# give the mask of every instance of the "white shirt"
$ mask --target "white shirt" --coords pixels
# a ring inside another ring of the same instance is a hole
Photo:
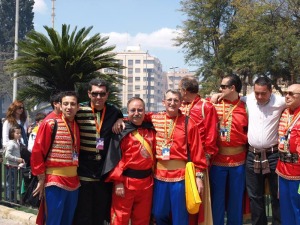
[[[261,149],[264,148],[269,148],[277,144],[278,144],[278,130],[279,122],[282,112],[286,107],[285,102],[285,98],[277,95],[271,94],[270,100],[267,104],[263,105],[259,105],[255,97],[254,93],[242,98],[244,102],[244,99],[247,105],[249,118],[248,131],[248,143],[255,148]]]

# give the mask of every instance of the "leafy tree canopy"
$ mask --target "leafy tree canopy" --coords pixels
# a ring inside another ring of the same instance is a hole
[[[47,35],[34,31],[29,32],[24,41],[19,42],[20,57],[16,60],[9,61],[6,70],[9,72],[18,72],[18,77],[26,77],[26,86],[22,88],[18,91],[18,99],[25,100],[32,106],[42,102],[48,102],[52,92],[57,91],[76,90],[80,92],[87,89],[87,83],[92,79],[96,77],[101,77],[109,80],[112,86],[120,82],[121,76],[116,74],[112,75],[106,74],[100,74],[99,70],[103,68],[108,68],[116,71],[116,70],[124,68],[114,59],[115,53],[111,53],[115,46],[105,46],[109,37],[102,37],[99,33],[89,37],[92,27],[82,28],[77,31],[77,27],[70,33],[70,26],[64,24],[60,34],[52,28],[44,26]],[[80,100],[82,101],[87,100],[86,90]],[[119,104],[119,100],[112,95],[114,103]]]

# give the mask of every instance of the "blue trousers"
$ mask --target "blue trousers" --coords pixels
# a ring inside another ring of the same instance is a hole
[[[184,181],[172,182],[166,182],[155,179],[154,184],[153,203],[153,207],[152,212],[155,219],[157,225],[188,225],[188,213],[186,208],[185,195],[185,185]],[[172,221],[170,216],[172,215]]]
[[[73,221],[74,214],[77,203],[78,197],[78,189],[73,191],[68,191],[59,187],[55,186],[50,186],[45,188],[46,203],[47,209],[47,213],[46,224],[49,225],[72,225]]]
[[[210,171],[211,198],[212,204],[212,210],[214,225],[224,225],[225,209],[226,207],[227,215],[227,225],[243,225],[243,198],[245,190],[245,165],[235,166],[237,167],[230,167],[218,166],[212,165]]]
[[[281,223],[283,225],[300,225],[300,192],[299,194],[300,188],[300,180],[288,180],[281,177],[279,177],[279,199],[280,203]]]

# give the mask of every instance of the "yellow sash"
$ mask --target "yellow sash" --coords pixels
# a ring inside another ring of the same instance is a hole
[[[153,160],[153,155],[152,150],[150,146],[147,141],[145,141],[143,137],[139,134],[137,130],[135,130],[131,133],[135,136],[134,137],[138,139],[139,142],[140,140],[140,142],[146,149],[150,155]]]

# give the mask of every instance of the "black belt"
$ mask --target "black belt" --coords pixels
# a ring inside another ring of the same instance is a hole
[[[82,154],[78,157],[80,157],[79,160],[83,159],[90,160],[100,161],[102,158],[103,157],[99,154],[92,154],[94,155],[88,154]]]
[[[298,163],[299,155],[296,153],[291,153],[281,152],[280,151],[279,156],[280,161],[290,163]]]
[[[144,170],[137,170],[128,168],[124,172],[123,170],[123,175],[129,177],[133,178],[142,179],[148,177],[152,174],[152,169]]]
[[[262,151],[263,153],[263,151],[267,153],[274,153],[278,152],[278,144],[275,145],[269,148],[265,148],[261,149],[252,147],[254,146],[249,145],[249,151],[255,154],[261,154]]]

